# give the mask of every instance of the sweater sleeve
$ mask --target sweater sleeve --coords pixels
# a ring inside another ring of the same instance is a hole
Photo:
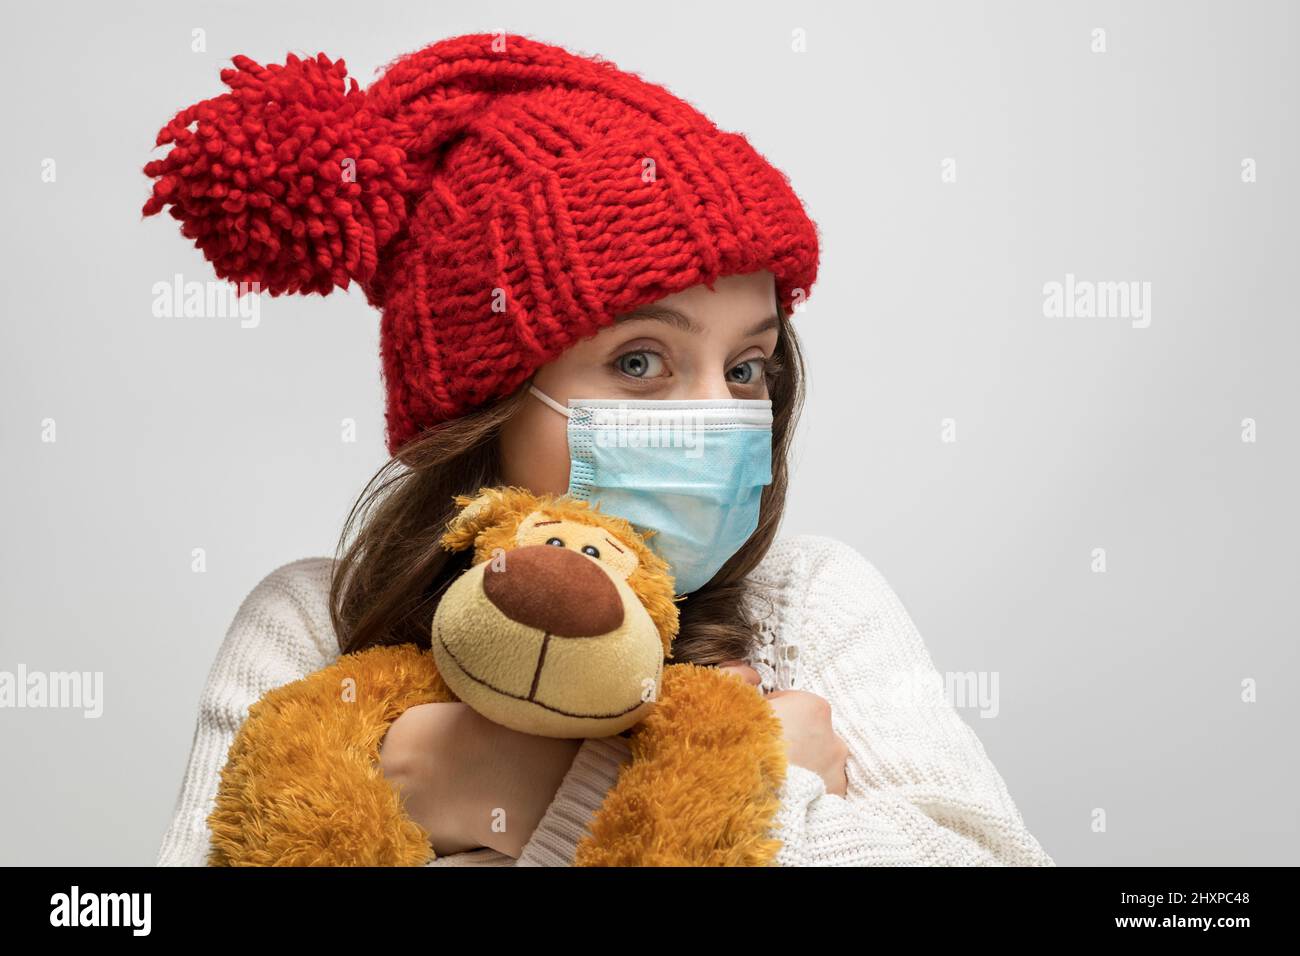
[[[328,558],[310,558],[288,564],[265,577],[242,602],[211,666],[199,703],[197,719],[185,773],[157,859],[158,866],[204,866],[212,835],[206,820],[214,805],[222,770],[237,732],[252,705],[272,689],[297,680],[327,665],[339,654],[322,596],[327,593],[331,564]]]
[[[854,549],[833,539],[816,537],[807,549],[804,566],[792,569],[791,579],[804,582],[793,621],[803,622],[796,636],[800,678],[796,688],[821,695],[831,704],[833,729],[848,745],[846,797],[828,793],[821,776],[803,766],[789,765],[773,830],[783,842],[776,863],[785,866],[860,865],[1056,865],[1027,828],[1002,779],[976,735],[944,695],[943,682],[906,610],[875,568]]]

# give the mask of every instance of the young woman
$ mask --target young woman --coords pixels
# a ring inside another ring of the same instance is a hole
[[[687,103],[607,62],[513,35],[475,35],[444,41],[397,61],[365,93],[345,85],[342,66],[321,58],[264,68],[241,57],[223,77],[233,92],[184,110],[158,137],[174,150],[145,169],[158,180],[146,214],[168,207],[223,277],[283,292],[323,292],[356,280],[380,309],[390,460],[366,489],[341,536],[339,560],[306,559],[274,571],[244,601],[208,678],[187,774],[159,863],[204,863],[210,837],[206,822],[226,753],[252,702],[348,652],[391,642],[430,646],[430,621],[441,590],[466,567],[437,543],[460,495],[505,483],[556,495],[576,489],[656,517],[654,545],[671,561],[683,599],[673,661],[726,667],[754,685],[780,717],[790,762],[774,833],[783,841],[778,864],[1049,864],[975,735],[952,708],[916,629],[880,575],[852,548],[822,535],[779,538],[790,443],[801,400],[803,367],[791,319],[817,276],[818,234],[786,180],[737,134],[723,132]],[[411,706],[386,728],[378,761],[401,810],[424,829],[439,863],[565,865],[630,753],[622,737],[569,741],[521,734],[490,723],[461,703]],[[747,429],[726,458],[680,468],[680,448],[634,458],[595,477],[573,467],[572,410],[591,399],[624,401],[641,410],[732,409]],[[506,809],[508,832],[495,832],[493,809]]]

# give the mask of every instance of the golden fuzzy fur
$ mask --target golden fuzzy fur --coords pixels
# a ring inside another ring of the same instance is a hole
[[[662,694],[650,716],[634,728],[630,742],[632,757],[590,824],[590,832],[577,846],[575,866],[769,866],[782,843],[767,832],[780,803],[778,793],[787,772],[786,753],[780,722],[769,705],[753,687],[728,672],[692,664],[666,666]]]
[[[412,705],[454,699],[425,652],[413,645],[377,646],[346,656],[308,677],[270,691],[252,706],[231,748],[222,775],[215,806],[208,819],[212,835],[208,865],[258,866],[421,865],[432,856],[427,832],[404,813],[396,793],[378,766],[380,744],[391,722]]]
[[[209,824],[213,835],[208,864],[242,866],[422,865],[433,858],[426,831],[406,814],[401,800],[378,766],[380,745],[391,722],[411,705],[457,699],[440,676],[431,654],[411,645],[373,647],[344,657],[315,674],[273,690],[252,706],[230,750]],[[769,831],[786,771],[786,751],[779,719],[756,690],[732,674],[691,664],[666,665],[659,697],[649,715],[629,732],[632,762],[623,768],[577,849],[576,866],[770,866],[781,843]],[[443,544],[450,549],[476,548],[475,562],[489,559],[496,548],[511,549],[514,530],[538,507],[557,517],[601,525],[635,550],[640,563],[628,579],[669,644],[677,629],[677,612],[667,568],[626,521],[569,500],[540,499],[520,489],[487,489],[474,499],[457,499],[466,508],[450,526]]]

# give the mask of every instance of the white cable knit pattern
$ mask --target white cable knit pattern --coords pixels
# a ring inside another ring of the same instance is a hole
[[[763,690],[798,689],[820,694],[831,703],[834,728],[849,746],[847,799],[827,793],[820,775],[790,764],[773,833],[783,841],[778,865],[1055,865],[1029,832],[977,736],[946,699],[931,659],[904,608],[876,570],[851,547],[828,537],[803,535],[777,540],[753,576],[752,610],[762,621],[763,640],[750,662],[762,677]],[[288,564],[267,576],[243,602],[209,672],[184,780],[158,857],[158,865],[204,865],[210,835],[207,824],[225,757],[250,706],[269,690],[312,673],[337,659],[338,651],[328,612],[330,559],[310,558]],[[571,865],[578,841],[631,754],[623,737],[584,740],[550,807],[517,861],[490,848],[440,857],[428,865]]]

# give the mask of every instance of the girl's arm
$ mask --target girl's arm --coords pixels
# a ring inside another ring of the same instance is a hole
[[[773,833],[784,842],[776,862],[780,865],[1056,865],[1031,834],[978,737],[945,697],[942,681],[909,615],[877,570],[852,548],[831,538],[801,537],[803,556],[792,564],[789,581],[803,613],[787,618],[787,626],[798,621],[798,689],[818,694],[831,702],[833,727],[849,746],[847,797],[828,794],[819,774],[792,764],[789,768]]]

